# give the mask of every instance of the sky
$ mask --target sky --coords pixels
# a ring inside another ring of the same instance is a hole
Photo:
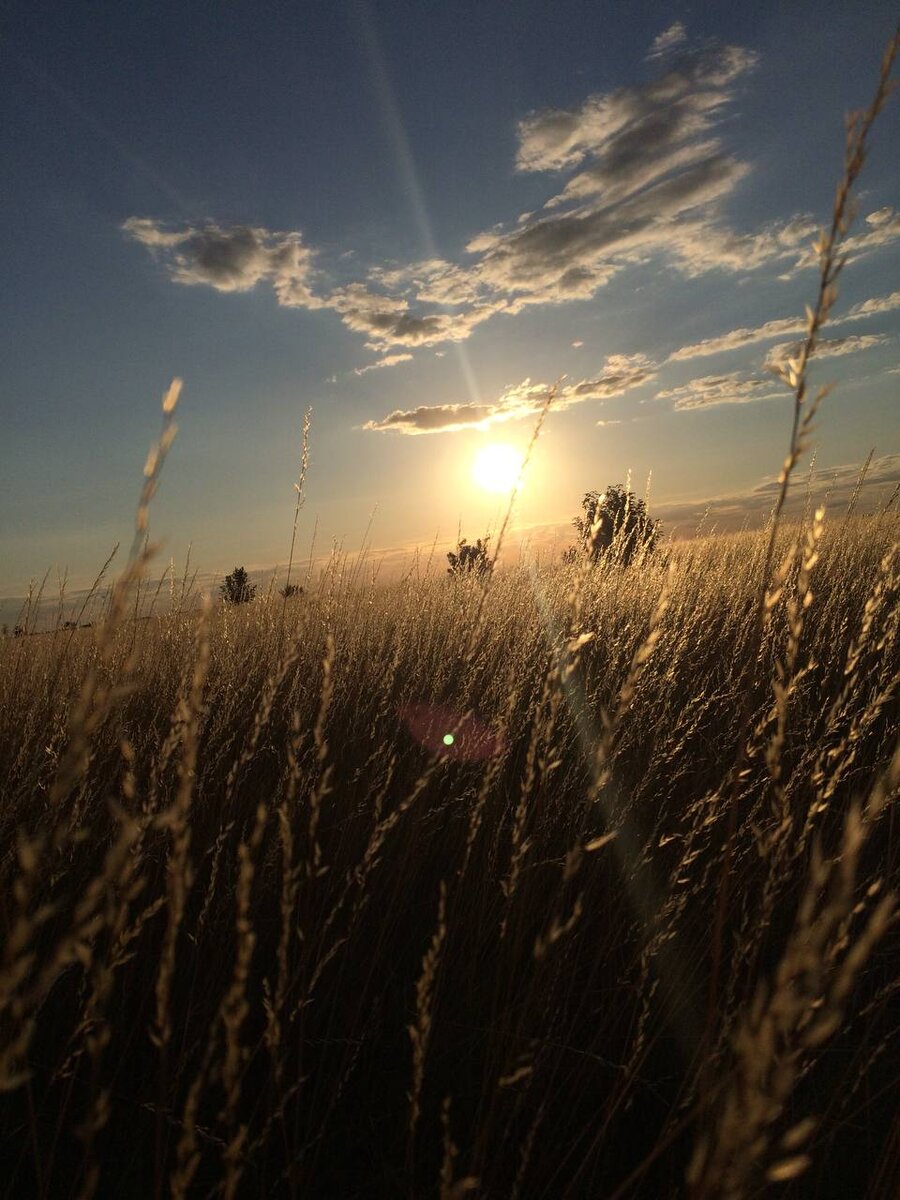
[[[508,497],[485,486],[484,447],[526,447],[550,385],[557,389],[513,513],[520,536],[560,536],[585,491],[629,478],[672,532],[685,531],[707,507],[724,527],[764,516],[790,431],[790,399],[771,368],[794,345],[817,283],[811,245],[829,210],[842,162],[844,113],[868,103],[897,11],[894,2],[707,4],[494,0],[333,0],[327,3],[7,2],[0,6],[0,231],[6,284],[0,295],[0,597],[22,596],[32,579],[68,573],[70,589],[86,586],[117,541],[129,545],[145,456],[160,427],[160,399],[174,375],[184,380],[178,431],[150,517],[162,562],[186,556],[210,578],[240,564],[262,571],[287,560],[304,413],[311,406],[311,452],[298,545],[355,550],[365,541],[389,556],[498,529]],[[876,125],[841,287],[815,379],[836,384],[817,424],[816,485],[840,498],[872,449],[871,486],[887,489],[900,477],[900,106],[895,95]]]

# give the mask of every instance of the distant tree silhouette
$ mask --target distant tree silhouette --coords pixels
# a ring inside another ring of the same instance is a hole
[[[302,586],[291,584],[287,584],[279,590],[279,595],[283,597],[285,600],[293,598],[303,594],[304,590]]]
[[[480,578],[490,574],[493,565],[488,556],[488,546],[489,538],[479,538],[473,545],[462,539],[458,544],[456,552],[448,552],[447,557],[449,564],[447,573],[453,577],[462,577],[474,574]]]
[[[582,501],[583,516],[577,516],[572,523],[578,533],[578,542],[564,553],[564,561],[571,562],[585,554],[594,562],[607,555],[626,565],[637,556],[649,554],[655,547],[660,535],[660,523],[649,516],[645,502],[620,484],[609,485],[604,492],[590,491],[585,494]]]
[[[247,572],[244,567],[235,567],[232,573],[226,576],[220,590],[223,600],[227,603],[235,605],[249,602],[255,597],[256,589],[255,585],[250,585]]]

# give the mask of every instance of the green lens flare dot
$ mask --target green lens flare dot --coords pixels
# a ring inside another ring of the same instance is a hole
[[[447,746],[453,746],[455,739],[453,733],[448,733],[443,736],[443,743]]]

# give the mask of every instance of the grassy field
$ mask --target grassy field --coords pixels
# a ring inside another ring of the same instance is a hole
[[[100,624],[0,640],[0,862],[4,941],[0,963],[0,1193],[17,1196],[597,1197],[897,1196],[900,1192],[900,1076],[897,1039],[900,746],[900,518],[890,501],[872,515],[815,511],[788,525],[783,504],[823,393],[808,394],[806,370],[832,303],[867,131],[887,95],[895,38],[872,107],[850,128],[844,176],[819,247],[820,281],[805,340],[780,372],[793,397],[794,427],[769,527],[673,544],[626,566],[613,555],[451,579],[437,567],[383,587],[338,558],[302,596],[218,606],[175,588],[165,609],[138,620],[149,506],[173,432],[177,386],[164,399],[164,434],[148,460],[131,555]]]
[[[490,586],[432,575],[374,588],[332,571],[311,595],[197,612],[177,606],[150,621],[3,641],[0,652],[4,904],[3,1141],[6,1195],[63,1196],[98,1186],[102,1195],[201,1194],[521,1196],[679,1194],[689,1171],[694,1195],[752,1195],[767,1178],[796,1174],[803,1195],[891,1195],[897,1183],[895,996],[899,950],[887,895],[897,883],[900,830],[895,828],[900,524],[892,513],[783,529],[762,644],[755,650],[753,615],[767,532],[684,542],[642,564],[499,570]],[[748,750],[734,772],[744,721]]]

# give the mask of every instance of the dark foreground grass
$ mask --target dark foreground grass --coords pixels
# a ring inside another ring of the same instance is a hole
[[[331,575],[313,596],[203,613],[174,610],[138,627],[124,621],[105,642],[86,631],[2,643],[2,832],[5,912],[3,1149],[7,1195],[76,1195],[97,1181],[101,1195],[203,1194],[544,1196],[681,1193],[692,1158],[696,1195],[753,1194],[771,1172],[796,1173],[802,1195],[888,1195],[896,1182],[897,1057],[892,1012],[899,946],[882,899],[897,885],[900,832],[896,829],[899,533],[896,517],[885,514],[784,532],[784,591],[770,608],[761,653],[753,656],[752,616],[766,533],[704,539],[672,548],[669,563],[503,572],[479,606],[479,584],[432,578],[394,588],[344,587]],[[744,688],[752,717],[730,865],[720,988],[710,1022],[709,972]]]

